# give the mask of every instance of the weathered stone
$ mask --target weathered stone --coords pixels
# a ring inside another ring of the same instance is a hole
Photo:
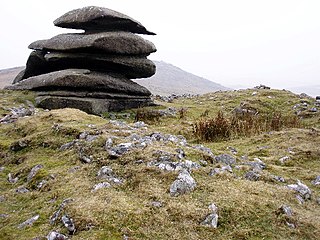
[[[52,52],[45,55],[45,59],[47,68],[42,68],[42,72],[36,75],[47,73],[52,71],[56,71],[66,69],[80,68],[88,69],[93,71],[106,72],[117,73],[131,79],[136,78],[145,78],[154,75],[156,71],[156,67],[154,63],[150,60],[145,57],[126,56],[112,55],[91,54],[87,53],[66,53]],[[48,72],[44,70],[48,68]],[[28,64],[27,67],[28,70]]]
[[[266,164],[261,160],[258,158],[254,158],[255,161],[253,162],[247,162],[243,164],[251,166],[253,170],[260,171],[266,168]]]
[[[205,219],[201,224],[202,225],[208,226],[213,228],[217,228],[218,222],[218,209],[214,203],[212,203],[209,207],[209,208],[211,212]]]
[[[67,215],[63,215],[61,219],[64,225],[68,230],[70,235],[73,235],[75,233],[76,229],[72,218],[71,218]]]
[[[313,185],[320,185],[320,175],[316,177],[316,179],[311,182]]]
[[[54,69],[49,66],[44,57],[46,53],[45,51],[32,51],[28,59],[26,64],[26,68],[21,72],[20,72],[14,80],[13,83],[14,84],[22,80],[30,77],[39,75],[45,73],[47,73],[54,70]]]
[[[233,172],[231,166],[229,165],[225,166],[224,166],[220,168],[215,168],[210,171],[209,176],[214,176],[214,175],[226,172],[230,172],[231,173]]]
[[[252,181],[258,181],[261,175],[254,171],[250,171],[246,173],[245,176],[246,179]]]
[[[134,33],[153,35],[156,34],[149,31],[139,22],[135,20],[130,17],[123,14],[107,8],[98,7],[94,6],[90,6],[82,8],[73,10],[66,13],[54,21],[54,25],[59,27],[66,28],[79,29],[83,29],[87,31],[116,31],[114,30],[128,31]]]
[[[111,187],[111,184],[108,182],[101,182],[103,183],[99,183],[94,186],[92,191],[94,192],[98,190],[103,188],[107,188]]]
[[[25,187],[23,186],[19,186],[16,190],[17,193],[26,193],[30,191]]]
[[[10,172],[8,175],[8,181],[13,184],[15,183],[20,179],[17,177],[14,178]]]
[[[195,181],[187,170],[182,170],[179,174],[177,178],[172,184],[170,187],[170,195],[174,197],[178,196],[182,194],[185,194],[189,192],[193,191],[196,186],[196,182]]]
[[[133,143],[129,143],[131,142],[127,143],[122,143],[108,150],[109,156],[113,158],[117,158],[126,153],[130,150],[132,149],[133,145]]]
[[[236,159],[234,157],[227,154],[222,154],[215,157],[216,162],[221,162],[227,165],[232,165],[236,163]]]
[[[309,187],[302,183],[301,183],[298,179],[297,184],[293,184],[287,185],[288,188],[297,192],[298,193],[298,197],[299,195],[303,200],[307,200],[311,199],[312,192],[309,188]]]
[[[27,226],[29,226],[33,225],[34,222],[38,220],[40,216],[38,215],[35,216],[29,219],[18,225],[18,227],[19,229],[24,228]]]
[[[92,72],[88,70],[84,69],[68,69],[49,73],[29,78],[19,82],[17,84],[6,87],[6,89],[17,90],[33,90],[38,91],[44,90],[48,91],[56,89],[56,90],[63,89],[72,91],[76,90],[81,91],[81,89],[87,91],[93,91],[117,93],[141,96],[149,96],[151,95],[150,91],[143,87],[139,85],[124,77],[117,76],[117,77],[104,73]]]
[[[61,34],[46,40],[39,40],[32,43],[28,46],[31,49],[51,52],[54,51],[68,52],[95,53],[101,53],[127,55],[131,55],[146,56],[151,53],[156,52],[156,48],[150,41],[146,40],[139,36],[132,33],[126,32],[102,32],[98,33],[90,33],[92,34],[79,33]]]
[[[27,182],[30,182],[36,175],[39,170],[43,168],[43,165],[41,164],[37,164],[39,165],[34,166],[31,170],[27,177]]]
[[[64,235],[59,233],[60,232],[53,231],[51,232],[47,235],[47,240],[66,240],[68,239],[67,236]]]

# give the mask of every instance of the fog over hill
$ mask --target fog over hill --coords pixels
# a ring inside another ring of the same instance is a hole
[[[204,78],[195,75],[191,73],[185,71],[171,64],[162,61],[158,61],[152,60],[156,65],[157,69],[156,74],[149,78],[135,80],[137,83],[147,88],[154,94],[164,95],[189,93],[190,94],[201,94],[222,90],[226,90],[230,89],[219,84]]]

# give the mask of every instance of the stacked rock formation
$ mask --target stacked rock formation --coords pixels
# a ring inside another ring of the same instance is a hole
[[[36,103],[38,107],[52,109],[70,107],[80,109],[89,113],[98,114],[109,111],[117,111],[129,108],[134,108],[152,104],[150,91],[129,79],[151,77],[156,71],[155,63],[146,58],[149,54],[156,51],[155,45],[136,34],[156,35],[147,30],[141,23],[121,13],[105,8],[91,6],[70,11],[54,21],[54,25],[62,28],[83,29],[83,33],[60,34],[50,39],[36,41],[30,44],[29,48],[34,50],[28,58],[25,70],[19,73],[11,85],[6,89],[19,90],[31,90],[37,92]]]

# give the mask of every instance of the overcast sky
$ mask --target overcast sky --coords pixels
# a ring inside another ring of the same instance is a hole
[[[139,21],[149,30],[157,33],[157,36],[143,36],[153,42],[159,51],[150,55],[149,59],[165,61],[197,75],[204,77],[227,86],[234,85],[254,86],[261,83],[278,88],[285,88],[289,86],[312,85],[319,85],[320,73],[320,0],[187,0],[183,1],[165,0],[152,1],[148,0],[56,0],[52,1],[36,0],[5,0],[0,2],[0,27],[1,31],[0,58],[0,69],[25,65],[30,51],[27,47],[30,43],[36,40],[49,38],[61,33],[73,31],[53,26],[52,21],[68,11],[80,7],[92,5],[110,8],[123,13]]]

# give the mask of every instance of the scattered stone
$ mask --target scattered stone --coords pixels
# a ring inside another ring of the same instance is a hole
[[[187,170],[182,170],[179,174],[177,178],[172,184],[170,187],[170,194],[172,197],[176,197],[182,194],[185,194],[189,192],[193,191],[196,186],[196,182],[195,181]]]
[[[254,162],[247,162],[243,164],[251,166],[253,170],[258,171],[260,171],[266,168],[266,164],[260,159],[258,158],[254,158]]]
[[[282,212],[283,213],[289,217],[291,217],[293,214],[292,210],[289,206],[285,205],[282,205],[280,208],[280,209]]]
[[[107,150],[111,148],[113,146],[113,142],[112,138],[108,138],[106,141],[105,145],[105,149]]]
[[[215,156],[216,163],[217,162],[221,162],[227,165],[232,165],[236,163],[236,159],[232,156],[228,154],[220,154],[222,155]]]
[[[64,199],[62,203],[60,205],[57,211],[55,212],[54,213],[50,218],[50,223],[51,225],[55,223],[58,219],[62,211],[68,203],[72,202],[74,200],[70,198],[66,198],[68,199]]]
[[[43,165],[41,164],[37,164],[39,165],[34,166],[31,170],[27,177],[27,182],[30,182],[36,175],[39,170],[43,168]]]
[[[229,146],[228,149],[228,151],[229,149],[231,153],[235,155],[239,152],[233,147]]]
[[[6,218],[10,215],[7,214],[0,214],[0,218]]]
[[[0,202],[5,202],[6,200],[6,198],[2,195],[0,195]]]
[[[315,180],[314,179],[311,183],[314,185],[320,185],[320,175],[318,175]]]
[[[158,201],[153,201],[149,204],[153,207],[159,208],[162,207],[162,203]]]
[[[11,173],[9,173],[8,176],[8,181],[13,184],[15,184],[18,180],[20,178],[16,177],[14,179]]]
[[[72,218],[71,219],[68,215],[64,215],[64,217],[63,215],[61,219],[62,221],[62,222],[64,225],[68,230],[70,235],[73,235],[75,233],[76,229]]]
[[[25,193],[30,192],[27,188],[23,186],[19,186],[16,190],[17,193]]]
[[[21,150],[27,147],[28,147],[29,141],[27,140],[19,140],[11,144],[10,149],[12,151],[16,152]]]
[[[267,89],[271,89],[271,88],[265,85],[261,84],[258,86],[253,87],[256,89],[262,89],[266,90]]]
[[[177,149],[176,150],[177,154],[178,153],[176,156],[177,158],[181,160],[182,159],[186,157],[185,152],[184,153],[183,149],[179,149],[181,148]]]
[[[250,171],[246,173],[244,177],[245,177],[245,179],[252,181],[258,181],[261,175],[254,171]]]
[[[0,167],[0,172],[1,172],[5,170],[5,167]]]
[[[212,152],[210,148],[205,147],[202,145],[197,145],[193,146],[193,148],[202,152],[206,155],[211,158],[214,158],[214,154]]]
[[[200,159],[199,162],[201,165],[201,166],[205,166],[204,167],[208,165],[208,162],[204,160]]]
[[[25,106],[21,106],[19,107],[15,107],[11,108],[11,112],[7,115],[1,119],[0,118],[0,123],[1,123],[5,124],[14,122],[19,118],[33,115],[35,111],[34,108],[34,106],[27,108]]]
[[[63,151],[73,148],[71,147],[75,147],[73,146],[79,141],[76,140],[74,140],[72,141],[62,145],[61,146],[59,149],[59,151]]]
[[[272,178],[277,181],[280,182],[284,183],[285,182],[286,182],[284,178],[280,176],[278,176],[272,175]]]
[[[68,238],[68,237],[64,235],[59,233],[60,232],[53,231],[51,232],[47,235],[47,240],[67,240]]]
[[[134,144],[130,142],[128,143],[122,143],[118,145],[115,147],[111,148],[108,150],[109,156],[113,158],[117,158],[128,152],[128,151],[132,149],[133,145]]]
[[[93,192],[103,188],[107,188],[111,187],[111,184],[108,182],[101,182],[103,183],[99,183],[94,186],[92,192],[93,190]]]
[[[36,186],[38,190],[40,190],[46,185],[48,181],[46,180],[40,180],[42,181],[38,182]]]
[[[210,206],[209,204],[209,209],[211,212],[205,219],[201,224],[202,225],[208,226],[213,228],[217,228],[218,222],[218,209],[214,203],[213,202]]]
[[[39,215],[37,215],[33,217],[18,225],[18,227],[19,229],[24,228],[27,226],[32,226],[34,222],[38,220],[39,219]]]
[[[227,172],[233,173],[232,169],[230,165],[226,165],[228,166],[223,166],[220,168],[215,168],[210,171],[209,176],[214,176],[214,175],[222,173]]]
[[[281,157],[279,160],[279,161],[281,164],[285,164],[289,159],[290,161],[290,157],[288,156],[283,156],[285,157]]]
[[[139,122],[135,122],[133,125],[134,128],[143,128],[149,126],[142,121],[137,121]]]
[[[297,179],[297,184],[295,184],[287,185],[288,188],[297,192],[298,193],[297,197],[300,202],[302,203],[305,201],[303,200],[307,200],[311,199],[312,192],[306,185],[302,183],[298,180]],[[301,200],[302,198],[303,202]]]

